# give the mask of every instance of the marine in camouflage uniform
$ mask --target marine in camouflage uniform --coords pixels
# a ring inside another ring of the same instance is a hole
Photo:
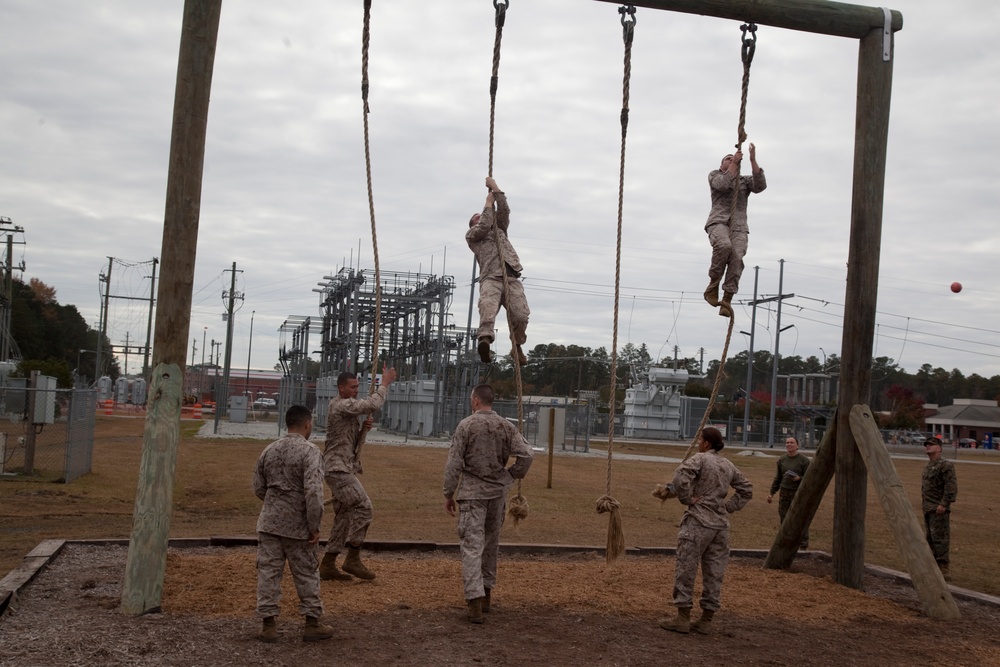
[[[678,534],[673,603],[678,613],[676,619],[661,619],[660,627],[685,633],[693,629],[707,634],[715,611],[719,610],[722,582],[729,555],[729,514],[742,509],[752,498],[752,483],[729,461],[720,454],[724,446],[719,430],[709,426],[703,430],[698,453],[683,462],[676,471],[671,484],[679,501],[686,506]],[[702,571],[701,619],[692,627],[689,622],[694,583],[700,563]],[[727,498],[729,487],[736,492]]]
[[[710,282],[704,293],[705,300],[714,307],[720,306],[720,315],[732,317],[731,299],[738,291],[740,278],[744,267],[743,258],[747,252],[748,238],[747,210],[749,194],[762,192],[767,186],[764,171],[756,164],[755,147],[751,142],[749,149],[752,171],[750,176],[739,176],[739,168],[742,157],[742,151],[724,157],[719,168],[708,175],[712,205],[705,227],[713,249],[709,272]],[[724,294],[723,300],[719,300],[718,291],[721,283]],[[736,207],[733,211],[734,191],[738,188]]]
[[[460,538],[464,595],[469,607],[469,618],[474,622],[482,622],[481,611],[489,611],[490,592],[495,587],[500,530],[504,521],[506,493],[513,481],[526,475],[532,461],[532,450],[515,426],[492,410],[494,391],[489,385],[480,385],[473,389],[471,400],[473,414],[461,421],[455,430],[445,470],[443,489],[446,511],[454,517],[457,504],[459,514],[458,533]],[[508,469],[507,462],[512,456],[516,459]]]
[[[326,482],[332,493],[331,505],[335,515],[320,571],[322,579],[351,579],[336,568],[336,558],[347,546],[349,553],[343,565],[343,571],[363,579],[374,579],[376,575],[361,564],[359,552],[373,518],[373,505],[357,475],[362,475],[361,450],[365,436],[371,425],[371,420],[359,421],[362,417],[369,417],[380,409],[387,398],[389,387],[396,377],[395,369],[387,369],[382,375],[380,386],[374,393],[363,399],[357,398],[359,382],[354,373],[346,372],[338,376],[338,395],[330,401],[327,417],[325,444],[323,459]]]
[[[811,462],[809,458],[799,452],[799,444],[795,437],[789,436],[785,443],[787,453],[779,458],[776,465],[776,473],[766,500],[770,504],[775,493],[779,494],[778,512],[780,522],[783,522],[792,501]],[[808,526],[803,534],[800,545],[800,549],[809,549]]]
[[[957,479],[953,463],[942,458],[942,445],[937,439],[930,438],[925,441],[925,450],[929,461],[923,472],[921,494],[927,541],[942,573],[947,577],[949,573],[950,521],[950,508],[957,498]]]
[[[523,365],[527,362],[521,347],[526,341],[526,329],[530,313],[520,276],[523,270],[517,254],[507,236],[510,220],[510,210],[505,196],[493,179],[488,177],[485,182],[490,191],[482,212],[472,216],[466,236],[466,240],[478,263],[480,278],[478,348],[482,361],[486,363],[490,362],[489,349],[494,339],[495,319],[502,305],[508,313],[516,348],[511,352],[515,360]],[[498,232],[503,253],[502,261],[497,245]],[[504,292],[503,275],[507,274],[507,293]]]
[[[261,454],[255,466],[252,485],[255,495],[264,502],[256,526],[258,534],[257,571],[257,615],[265,620],[260,639],[269,643],[277,640],[275,618],[280,613],[281,581],[286,559],[299,599],[299,612],[308,619],[303,640],[312,641],[332,637],[332,629],[317,622],[323,613],[316,550],[323,511],[323,476],[322,457],[317,447],[308,441],[312,428],[312,413],[304,406],[292,406],[286,414],[287,435],[267,446]]]

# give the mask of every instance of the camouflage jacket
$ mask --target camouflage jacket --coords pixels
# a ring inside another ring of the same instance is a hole
[[[365,398],[341,398],[337,396],[330,401],[327,418],[325,444],[323,459],[325,473],[340,472],[358,474],[362,472],[360,453],[362,443],[360,439],[362,416],[372,415],[382,407],[388,395],[388,387],[383,385],[378,388],[375,393]]]
[[[474,413],[460,422],[454,433],[445,470],[443,490],[445,497],[453,497],[457,500],[488,499],[503,497],[513,480],[525,477],[532,462],[532,452],[527,442],[514,425],[490,409],[484,409]],[[517,458],[509,468],[505,467],[511,455]]]
[[[939,459],[934,462],[929,462],[923,471],[921,495],[923,512],[935,512],[938,505],[942,505],[950,512],[950,505],[957,500],[957,479],[953,462],[943,459]]]
[[[676,471],[672,482],[679,501],[687,507],[682,520],[693,519],[707,528],[718,529],[729,528],[728,514],[742,509],[752,498],[753,485],[738,469],[735,465],[716,451],[710,450],[694,455],[681,464]],[[728,490],[731,486],[736,492],[727,499]]]
[[[491,278],[502,279],[503,273],[494,230],[494,226],[499,230],[500,242],[503,249],[503,259],[511,271],[507,274],[518,278],[523,270],[517,254],[507,236],[510,212],[504,193],[496,191],[494,198],[497,206],[496,211],[490,206],[484,207],[479,222],[466,232],[466,241],[476,258],[479,266],[480,281]]]
[[[732,209],[734,184],[735,180],[727,171],[713,170],[708,177],[711,193],[712,207],[705,226],[706,230],[714,224],[724,224],[729,226],[731,231],[748,232],[747,215],[748,198],[750,193],[758,193],[763,191],[767,185],[763,170],[758,171],[757,175],[745,176],[739,176],[740,188],[735,213]]]
[[[312,533],[318,533],[323,513],[323,502],[324,498],[322,460],[319,449],[299,434],[289,434],[265,447],[258,460],[253,475],[253,489],[256,496],[264,501],[256,526],[257,531],[294,539],[308,540]]]

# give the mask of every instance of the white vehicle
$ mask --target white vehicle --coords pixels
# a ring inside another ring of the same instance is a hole
[[[254,409],[267,410],[271,410],[276,409],[277,405],[275,400],[271,398],[258,398],[253,402],[252,406]]]

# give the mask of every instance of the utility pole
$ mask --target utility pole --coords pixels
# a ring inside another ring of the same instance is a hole
[[[195,357],[197,350],[197,343],[196,338],[192,338],[192,356],[191,365],[194,366],[195,362]]]
[[[0,299],[3,307],[0,315],[0,361],[6,361],[10,359],[13,346],[11,334],[12,315],[13,279],[13,249],[14,241],[12,236],[16,233],[24,233],[24,228],[13,224],[10,218],[0,216],[0,233],[6,233],[6,260],[4,264],[4,298]],[[23,260],[17,268],[23,272],[25,268]],[[16,243],[22,245],[26,244],[23,240]]]
[[[703,348],[699,348],[699,375],[704,375],[704,360],[705,348],[701,347]]]
[[[99,283],[104,283],[104,298],[102,302],[102,308],[96,353],[95,370],[95,382],[99,380],[101,376],[103,342],[106,336],[109,305],[110,285],[111,274],[114,258],[109,256],[109,263],[107,273],[103,273],[99,274]]]
[[[243,295],[235,291],[236,273],[237,275],[236,262],[233,262],[231,272],[231,286],[228,292],[223,291],[223,298],[228,299],[227,314],[227,326],[226,353],[223,372],[222,392],[221,401],[217,401],[213,432],[217,433],[222,411],[227,409],[232,351],[232,345],[235,299],[242,299]]]
[[[784,258],[779,261],[779,294],[776,298],[777,302],[777,317],[776,322],[775,345],[772,374],[769,434],[768,439],[769,447],[774,448],[775,415],[776,413],[776,394],[778,369],[780,358],[779,345],[781,329],[781,311],[783,299],[792,298],[796,295],[792,294],[786,295],[782,294],[783,284],[783,272]],[[785,328],[791,328],[791,325]]]
[[[749,303],[752,307],[751,325],[750,332],[740,332],[749,336],[749,343],[748,364],[744,396],[745,401],[743,431],[743,444],[745,448],[749,442],[750,393],[752,386],[752,379],[754,356],[754,342],[756,311],[758,291],[759,266],[754,266],[754,293],[753,300]]]
[[[250,370],[251,363],[252,341],[255,310],[253,310],[251,316],[248,349],[248,356],[246,377],[244,393],[248,395],[248,401],[249,399],[249,392]]]
[[[143,378],[149,378],[150,372],[149,361],[152,337],[153,311],[155,300],[154,300],[156,280],[156,270],[159,259],[154,257],[152,261],[152,273],[150,286],[149,305],[147,325],[147,332],[145,349],[143,359],[143,367],[142,374]],[[192,358],[192,366],[194,363],[194,358]]]

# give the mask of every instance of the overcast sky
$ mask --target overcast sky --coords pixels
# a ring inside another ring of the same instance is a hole
[[[345,265],[374,266],[365,180],[360,90],[362,2],[229,0],[223,6],[210,110],[188,361],[202,359],[202,338],[224,340],[223,299],[232,263],[237,262],[237,291],[246,294],[236,318],[232,364],[245,367],[253,312],[252,366],[266,369],[276,364],[281,324],[288,316],[319,315],[316,283]],[[14,259],[25,263],[24,280],[40,278],[95,326],[99,316],[99,276],[113,256],[112,295],[149,297],[149,266],[133,266],[160,256],[171,118],[183,4],[181,0],[3,0],[0,14],[0,214],[26,229]],[[875,352],[913,373],[924,363],[989,376],[1000,374],[1000,165],[1000,61],[995,36],[1000,4],[991,0],[900,0],[905,26],[896,36]],[[531,311],[527,347],[549,342],[611,348],[624,46],[617,5],[587,0],[510,0],[500,65],[494,173],[512,208],[510,238],[520,254]],[[625,190],[619,345],[647,343],[654,357],[704,355],[706,363],[720,355],[727,324],[702,299],[711,251],[703,227],[710,205],[706,176],[736,141],[742,71],[739,22],[638,8],[633,51]],[[372,15],[369,119],[381,270],[455,275],[454,323],[465,326],[472,259],[463,238],[469,216],[482,206],[488,161],[489,97],[495,14],[491,0],[375,1]],[[821,357],[840,352],[851,202],[858,42],[761,26],[752,68],[746,127],[770,186],[749,202],[750,246],[738,301],[736,331],[748,331],[756,265],[761,297],[778,294],[779,260],[785,260],[783,292],[797,295],[783,306],[780,354]],[[145,338],[146,315],[141,303],[115,299],[108,332],[115,344]],[[755,346],[774,352],[774,305],[758,310]],[[748,349],[748,337],[735,332],[729,355]]]

